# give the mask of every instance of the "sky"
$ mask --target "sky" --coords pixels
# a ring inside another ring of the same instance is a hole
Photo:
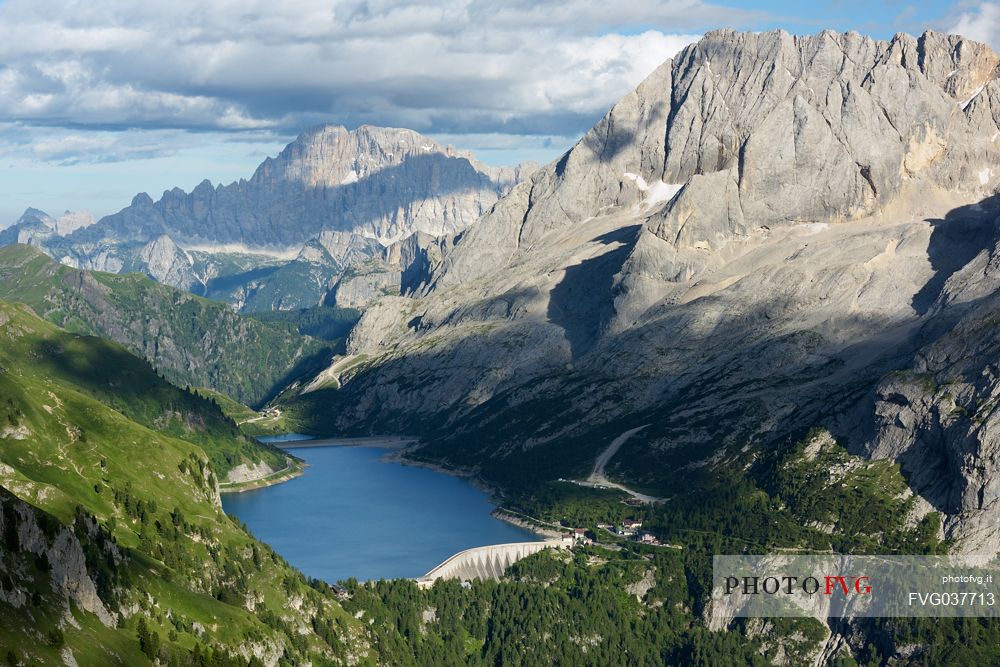
[[[171,0],[0,0],[0,227],[13,223],[28,205],[57,215],[65,210],[87,210],[99,217],[125,207],[139,191],[157,197],[172,186],[189,190],[203,179],[225,183],[250,176],[264,157],[275,154],[304,128],[323,123],[407,127],[475,153],[490,164],[512,164],[529,159],[544,163],[558,157],[613,104],[665,60],[709,30],[724,27],[752,31],[782,28],[801,35],[829,28],[887,38],[900,31],[918,34],[928,29],[961,33],[1000,48],[1000,3],[965,0],[895,1],[627,0],[438,0]]]

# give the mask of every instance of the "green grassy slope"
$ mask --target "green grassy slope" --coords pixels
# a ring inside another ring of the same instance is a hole
[[[0,659],[9,651],[22,664],[59,664],[61,651],[68,649],[80,665],[142,664],[157,656],[163,664],[248,664],[252,658],[333,664],[368,654],[354,622],[319,584],[314,588],[272,551],[223,514],[219,505],[215,471],[202,446],[222,452],[240,450],[244,445],[231,435],[233,426],[207,401],[168,386],[145,365],[116,346],[97,339],[70,335],[39,319],[23,305],[0,304],[0,510]],[[200,440],[188,427],[212,434]]]
[[[52,387],[49,403],[54,404],[58,396],[55,387],[70,386],[120,413],[132,421],[163,434],[186,440],[200,446],[205,451],[217,472],[223,477],[235,465],[264,461],[276,468],[285,466],[285,456],[273,448],[265,447],[241,434],[234,423],[210,400],[178,388],[159,376],[151,366],[116,344],[94,337],[71,334],[47,323],[36,321],[30,325],[31,333],[5,343],[0,350],[0,364],[21,367],[29,363],[32,375]]]
[[[200,387],[191,390],[199,396],[214,403],[225,415],[238,424],[247,420],[254,419],[260,417],[260,413],[222,393],[208,388]]]
[[[45,319],[71,331],[102,336],[122,344],[132,352],[149,360],[168,380],[180,386],[204,386],[226,394],[243,403],[253,405],[263,401],[293,378],[320,367],[329,359],[330,344],[300,334],[294,326],[280,321],[264,322],[236,314],[226,305],[190,295],[186,292],[161,285],[140,274],[118,275],[77,270],[58,264],[30,245],[0,246],[0,299],[25,303]]]

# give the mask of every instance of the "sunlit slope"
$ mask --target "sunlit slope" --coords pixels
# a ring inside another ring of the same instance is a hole
[[[247,445],[212,404],[160,381],[146,364],[111,343],[66,333],[39,319],[24,306],[0,303],[0,534],[0,646],[14,651],[21,662],[61,663],[60,653],[68,648],[80,664],[141,664],[153,657],[188,665],[193,651],[218,653],[221,658],[213,664],[231,664],[224,656],[239,656],[232,664],[246,665],[253,655],[267,663],[283,655],[320,664],[348,655],[352,623],[326,593],[312,588],[278,556],[225,516],[219,505],[216,473],[203,445],[216,457],[239,454]]]

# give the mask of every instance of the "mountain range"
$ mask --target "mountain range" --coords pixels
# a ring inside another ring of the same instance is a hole
[[[454,150],[410,130],[364,126],[350,132],[341,126],[326,125],[307,130],[275,157],[266,159],[249,179],[215,187],[205,180],[189,194],[177,188],[165,192],[157,202],[143,192],[134,198],[131,205],[96,222],[67,215],[58,224],[42,212],[30,208],[16,224],[0,233],[0,243],[32,243],[65,265],[114,273],[142,272],[162,283],[228,302],[244,311],[286,310],[311,307],[324,302],[363,305],[385,291],[398,293],[403,287],[400,244],[408,241],[425,251],[433,238],[463,231],[535,167],[495,168],[482,164],[469,153]],[[350,268],[349,284],[337,283]]]

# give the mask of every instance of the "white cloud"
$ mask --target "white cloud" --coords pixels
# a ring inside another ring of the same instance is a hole
[[[612,8],[596,0],[490,2],[486,0],[287,0],[279,4],[268,0],[174,0],[169,3],[105,0],[68,4],[59,0],[8,0],[0,5],[0,119],[44,125],[165,128],[236,131],[278,128],[284,131],[320,121],[406,125],[425,132],[458,133],[499,131],[517,134],[577,134],[665,59],[698,36],[692,31],[712,22],[749,21],[754,15],[693,0],[638,0]]]
[[[992,2],[983,2],[972,8],[959,12],[947,30],[947,32],[959,34],[971,39],[985,43],[996,49],[1000,49],[1000,3]]]

